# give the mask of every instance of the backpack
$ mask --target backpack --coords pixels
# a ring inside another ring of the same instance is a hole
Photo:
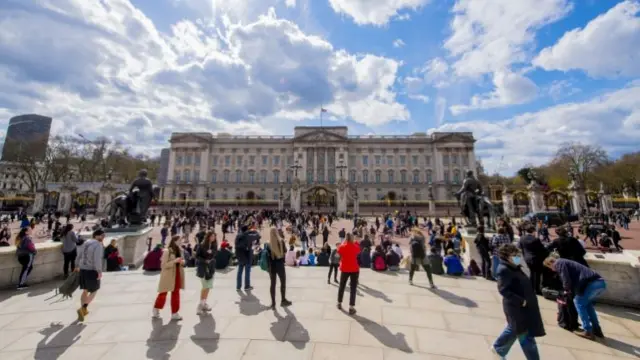
[[[73,293],[76,291],[79,286],[79,272],[70,272],[69,276],[57,290],[57,295],[62,295],[63,299],[68,298],[72,298]]]
[[[382,271],[385,270],[386,265],[385,264],[385,260],[384,262],[383,256],[377,256],[374,262],[374,270]]]
[[[411,253],[413,258],[423,258],[425,257],[425,253],[424,249],[420,243],[420,242],[416,240],[412,240],[410,244],[411,248]]]
[[[265,246],[263,250],[260,254],[259,262],[258,263],[260,268],[264,271],[268,271],[269,269],[269,253],[267,245],[265,243]]]

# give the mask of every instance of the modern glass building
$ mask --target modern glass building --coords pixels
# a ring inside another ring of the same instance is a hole
[[[35,114],[27,114],[14,117],[10,119],[2,152],[2,161],[23,161],[27,160],[36,161],[43,161],[45,157],[49,139],[52,121],[52,118]]]

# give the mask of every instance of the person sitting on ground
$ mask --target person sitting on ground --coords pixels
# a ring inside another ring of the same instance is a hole
[[[395,252],[393,248],[391,248],[387,250],[385,258],[388,268],[389,271],[398,271],[401,258],[396,251]]]
[[[119,254],[116,240],[112,239],[110,243],[104,250],[104,257],[106,260],[106,272],[120,271],[121,269],[122,259]]]
[[[398,243],[394,243],[392,247],[392,249],[399,257],[401,260],[404,257],[403,254],[402,250],[399,245]]]
[[[299,259],[298,260],[298,266],[308,266],[309,264],[309,260],[307,255],[306,254],[305,250],[301,250]]]
[[[293,245],[290,245],[289,249],[285,256],[285,265],[287,266],[291,266],[295,267],[297,263],[296,258],[296,253],[295,249]]]
[[[322,250],[317,256],[317,266],[329,266],[329,260],[331,253],[331,248],[328,243],[323,246]]]
[[[162,244],[157,244],[155,248],[147,254],[144,260],[143,266],[143,270],[148,271],[161,271],[161,260],[163,249]]]
[[[233,253],[230,245],[229,247],[228,241],[226,246],[223,246],[224,242],[221,245],[220,250],[216,252],[215,259],[215,270],[222,270],[228,267],[230,263],[233,256]]]
[[[431,247],[430,252],[427,256],[428,261],[431,265],[432,273],[436,275],[442,275],[444,274],[443,263],[443,258],[436,247]]]
[[[373,253],[371,264],[373,270],[378,271],[385,271],[387,270],[387,266],[385,257],[386,257],[383,249],[381,245],[377,245]]]
[[[309,249],[308,258],[308,266],[315,266],[316,264],[316,255],[314,250],[313,249]]]
[[[599,244],[599,250],[603,251],[604,252],[611,252],[611,248],[612,242],[611,238],[606,233],[602,233],[600,237]]]
[[[365,235],[363,239],[364,240],[361,240],[359,244],[361,249],[367,248],[370,249],[373,245],[368,235]]]
[[[446,275],[458,276],[462,276],[464,272],[464,268],[461,263],[460,259],[453,249],[449,249],[447,252],[447,256],[445,256],[444,260],[444,264],[447,268]]]
[[[358,256],[360,267],[365,268],[370,268],[372,263],[371,254],[371,250],[372,249],[363,247],[360,244],[360,248],[361,250],[359,256]]]

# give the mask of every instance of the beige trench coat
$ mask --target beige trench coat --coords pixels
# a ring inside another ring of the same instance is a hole
[[[163,250],[161,261],[161,270],[159,282],[158,287],[158,292],[160,293],[173,291],[175,286],[175,278],[177,269],[176,265],[176,261],[177,257],[168,248]],[[180,266],[181,285],[181,289],[185,289],[185,278],[184,267]]]

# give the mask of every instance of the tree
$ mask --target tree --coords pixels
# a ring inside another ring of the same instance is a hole
[[[587,145],[576,142],[569,142],[561,145],[557,152],[553,161],[561,162],[568,166],[568,170],[574,173],[578,181],[584,185],[593,185],[588,183],[591,174],[597,167],[605,165],[608,161],[608,156],[605,150],[596,145]]]

